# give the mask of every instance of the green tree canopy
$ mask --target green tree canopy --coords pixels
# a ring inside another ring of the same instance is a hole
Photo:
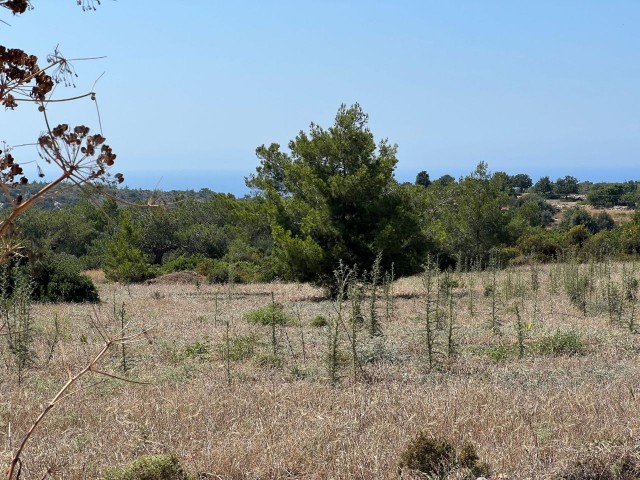
[[[423,170],[418,173],[416,177],[415,183],[416,185],[420,185],[424,187],[428,187],[431,183],[431,181],[428,172],[427,172]]]
[[[331,127],[326,129],[312,123],[308,133],[301,131],[288,145],[290,153],[282,152],[278,144],[257,147],[256,153],[261,162],[256,173],[247,179],[247,185],[265,199],[265,205],[271,221],[274,244],[273,256],[281,274],[286,277],[301,280],[327,281],[340,260],[366,268],[372,264],[378,251],[383,251],[383,263],[388,267],[392,261],[405,273],[418,266],[421,261],[409,262],[406,258],[418,258],[427,246],[420,230],[417,216],[412,213],[407,195],[394,179],[397,147],[383,140],[376,144],[374,137],[368,127],[368,118],[359,105],[341,106]],[[403,258],[391,255],[404,246]]]

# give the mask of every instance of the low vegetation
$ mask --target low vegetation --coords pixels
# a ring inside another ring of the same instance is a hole
[[[585,263],[571,261],[502,268],[440,270],[427,268],[421,275],[394,280],[392,288],[378,289],[373,303],[368,274],[348,274],[350,295],[325,298],[321,290],[308,284],[181,284],[123,285],[106,282],[99,273],[90,273],[97,284],[102,304],[30,304],[28,331],[19,349],[10,345],[9,335],[0,336],[0,353],[6,373],[0,377],[0,442],[7,456],[38,411],[71,371],[77,371],[100,346],[103,338],[88,319],[97,311],[106,330],[118,334],[124,325],[133,330],[154,326],[141,341],[113,349],[103,368],[126,381],[113,378],[81,390],[58,406],[23,451],[22,475],[35,476],[47,471],[97,478],[162,478],[135,476],[157,464],[179,466],[182,478],[420,478],[462,478],[619,479],[634,478],[640,445],[637,389],[639,340],[636,333],[637,297],[634,279],[640,278],[640,264],[596,260]],[[581,301],[576,303],[566,285],[588,274]],[[25,321],[10,307],[4,318],[16,326]],[[372,311],[380,327],[373,335],[368,331]]]

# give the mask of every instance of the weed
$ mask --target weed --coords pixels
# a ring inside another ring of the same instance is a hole
[[[109,470],[103,475],[103,480],[187,480],[188,478],[176,456],[172,455],[151,455],[147,456],[143,456],[126,466]]]
[[[7,332],[6,338],[8,349],[13,357],[19,384],[21,384],[26,370],[34,364],[36,354],[34,349],[35,333],[31,311],[31,298],[33,287],[30,277],[22,270],[18,268],[10,269],[5,267],[0,278],[0,319],[2,323],[0,330],[4,326]]]
[[[182,358],[202,358],[210,353],[210,345],[205,341],[201,342],[197,341],[192,343],[185,346],[182,353]]]
[[[544,337],[537,342],[536,349],[540,354],[557,356],[566,355],[570,356],[577,355],[582,355],[586,353],[586,347],[579,333],[571,331],[562,332],[558,330],[555,334]]]
[[[502,344],[499,344],[488,347],[485,351],[485,354],[492,360],[496,363],[502,362],[508,359],[510,352],[509,348]]]
[[[315,328],[319,328],[327,326],[329,323],[326,317],[322,316],[323,315],[319,315],[315,317],[311,321],[310,325]]]
[[[226,342],[217,346],[216,349],[221,355],[224,360],[241,361],[250,358],[254,355],[258,341],[255,335],[242,335],[229,339],[228,346]]]
[[[282,305],[273,302],[272,304],[256,309],[246,314],[244,318],[248,323],[265,326],[279,326],[289,325],[294,323],[293,318],[286,314]]]

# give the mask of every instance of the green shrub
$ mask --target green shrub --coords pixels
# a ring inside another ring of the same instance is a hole
[[[69,254],[51,254],[33,266],[34,296],[37,300],[55,302],[95,302],[99,301],[98,291],[90,278],[81,273],[82,262],[74,256]]]
[[[239,361],[250,358],[254,355],[257,343],[257,339],[255,335],[241,335],[243,336],[238,336],[229,340],[228,351],[228,359],[232,361]],[[227,346],[225,342],[217,345],[216,349],[220,354],[224,360],[227,360]]]
[[[411,440],[405,449],[401,454],[399,465],[401,471],[406,469],[420,472],[434,478],[443,479],[455,468],[456,462],[456,456],[454,447],[447,440],[427,436],[424,432],[420,432],[417,437]]]
[[[285,313],[283,307],[278,304],[272,304],[267,306],[259,308],[248,313],[244,317],[247,322],[264,326],[281,325],[288,325],[294,323],[294,319]]]
[[[209,344],[205,341],[203,342],[197,341],[192,343],[185,346],[183,352],[182,356],[185,358],[199,358],[209,354],[210,348]]]
[[[506,360],[509,356],[510,352],[509,348],[501,344],[497,344],[499,345],[494,345],[487,348],[485,352],[487,356],[493,360],[494,362],[499,363]]]
[[[196,270],[199,273],[206,276],[209,283],[225,283],[229,281],[229,264],[223,260],[215,259],[206,259],[199,263]]]
[[[200,263],[205,260],[205,257],[201,255],[181,255],[179,256],[167,259],[163,258],[163,264],[160,270],[165,274],[174,272],[191,270],[195,270]]]
[[[488,477],[490,474],[490,468],[487,462],[481,462],[473,444],[465,442],[460,449],[457,456],[458,464],[462,467],[468,469],[474,478],[481,477]]]
[[[141,457],[126,466],[109,470],[103,475],[103,480],[187,480],[188,478],[177,458],[173,455],[150,455]]]
[[[430,437],[421,431],[415,438],[410,441],[405,449],[401,454],[399,465],[399,471],[410,470],[424,474],[426,478],[443,480],[454,471],[461,474],[455,478],[474,478],[490,475],[490,469],[487,463],[480,461],[474,446],[469,443],[464,443],[457,453],[453,445],[445,439]]]
[[[324,327],[328,325],[328,321],[325,316],[319,315],[312,319],[312,320],[310,324],[312,327],[319,328]]]
[[[575,355],[583,355],[586,351],[586,347],[581,337],[577,332],[573,331],[562,332],[558,330],[555,334],[544,337],[537,342],[536,347],[537,351],[545,355],[550,355],[557,356],[566,355],[570,356]]]

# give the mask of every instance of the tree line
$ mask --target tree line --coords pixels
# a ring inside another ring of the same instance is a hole
[[[42,297],[52,299],[82,299],[90,287],[74,289],[75,281],[83,270],[102,268],[109,279],[122,282],[140,282],[160,274],[193,269],[213,282],[248,282],[278,279],[329,284],[339,262],[367,270],[380,254],[382,267],[402,276],[420,272],[427,257],[437,258],[442,269],[464,259],[481,264],[494,254],[506,261],[520,261],[532,255],[547,260],[568,252],[584,255],[633,254],[640,248],[640,214],[636,213],[628,223],[617,225],[605,211],[593,214],[578,206],[560,213],[547,201],[550,197],[576,194],[586,185],[569,176],[552,182],[545,176],[534,185],[528,175],[489,171],[487,164],[481,161],[473,172],[457,180],[448,175],[432,181],[425,170],[417,175],[415,183],[400,183],[394,177],[397,147],[385,140],[377,142],[368,127],[368,117],[358,105],[340,107],[333,125],[326,129],[314,123],[291,140],[286,151],[277,144],[263,145],[256,149],[259,165],[245,180],[252,193],[244,198],[208,191],[176,196],[163,203],[157,197],[143,205],[122,204],[109,197],[99,200],[80,196],[72,207],[35,208],[24,214],[17,224],[24,254],[22,264],[28,264],[39,284]],[[597,198],[608,186],[592,185],[587,197]],[[627,193],[636,188],[636,182],[627,182]]]

